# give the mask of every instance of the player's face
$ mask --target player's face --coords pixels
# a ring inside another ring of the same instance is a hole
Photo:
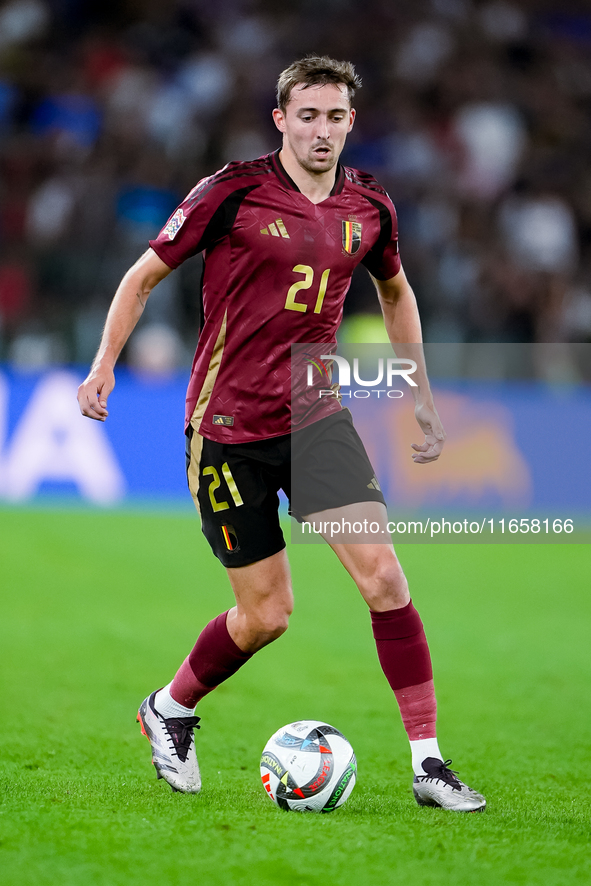
[[[277,126],[284,136],[284,149],[290,152],[302,168],[311,174],[320,174],[330,171],[336,164],[344,146],[347,134],[352,128],[356,112],[350,106],[346,85],[328,84],[320,86],[306,86],[300,83],[292,89],[285,113],[278,109],[274,110],[274,119]]]

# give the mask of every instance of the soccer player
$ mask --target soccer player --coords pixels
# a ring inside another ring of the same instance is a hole
[[[365,517],[386,531],[386,506],[371,465],[348,413],[335,397],[321,398],[292,421],[290,405],[290,352],[293,342],[319,343],[322,354],[334,343],[353,269],[362,262],[374,279],[388,334],[400,357],[405,357],[404,343],[421,343],[421,328],[416,302],[400,263],[396,214],[389,196],[369,174],[341,166],[339,157],[356,118],[351,102],[360,82],[351,63],[310,56],[291,65],[279,76],[274,121],[283,138],[280,150],[252,161],[232,163],[197,184],[120,284],[108,315],[101,344],[89,375],[78,391],[82,414],[104,422],[118,356],[141,315],[151,290],[187,258],[203,251],[202,325],[187,394],[186,428],[188,481],[208,542],[226,569],[237,604],[207,624],[171,682],[145,699],[137,716],[151,744],[155,771],[177,791],[197,793],[201,785],[194,740],[196,703],[287,629],[293,599],[288,562],[278,516],[278,488],[286,490],[294,515],[314,521]],[[410,599],[407,582],[392,545],[328,540],[368,605],[380,664],[398,702],[411,747],[416,802],[462,812],[484,809],[485,799],[458,779],[439,751],[436,733],[436,704],[430,656],[422,622]],[[446,436],[435,409],[423,362],[415,373],[415,413],[425,441],[413,445],[415,462],[426,465],[439,457]],[[291,490],[291,452],[294,442],[309,479]]]

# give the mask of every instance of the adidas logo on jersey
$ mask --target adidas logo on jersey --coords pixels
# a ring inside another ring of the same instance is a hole
[[[275,222],[268,225],[268,228],[261,229],[260,233],[264,235],[271,235],[277,237],[282,237],[286,239],[291,239],[282,220],[280,218],[275,220]]]

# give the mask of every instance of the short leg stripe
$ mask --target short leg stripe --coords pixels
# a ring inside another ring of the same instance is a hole
[[[200,434],[193,432],[190,444],[190,459],[187,473],[189,489],[198,512],[201,513],[198,498],[200,479],[200,464],[203,447],[204,439]]]

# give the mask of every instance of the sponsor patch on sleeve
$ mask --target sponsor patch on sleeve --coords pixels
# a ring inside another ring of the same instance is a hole
[[[168,236],[169,240],[173,240],[176,235],[184,223],[186,218],[181,207],[179,208],[170,219],[162,232]]]

